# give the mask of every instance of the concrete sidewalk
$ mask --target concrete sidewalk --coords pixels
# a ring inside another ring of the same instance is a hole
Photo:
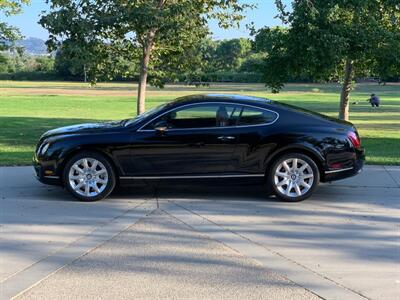
[[[345,186],[364,187],[400,187],[400,166],[384,166],[370,165],[366,165],[361,173],[356,176],[343,180],[333,182],[332,184]]]
[[[241,299],[245,298],[290,299],[312,298],[317,295],[326,299],[395,299],[400,293],[399,236],[400,206],[400,167],[367,166],[362,174],[349,179],[321,185],[314,196],[302,203],[283,203],[266,197],[262,188],[255,186],[215,187],[190,185],[160,186],[156,189],[147,186],[139,186],[124,190],[105,200],[93,203],[76,202],[61,188],[41,185],[33,177],[33,171],[30,167],[0,168],[1,233],[0,256],[0,299],[8,299],[18,295],[23,298],[169,298]]]
[[[297,299],[320,299],[317,296],[288,280],[264,268],[252,260],[218,242],[213,241],[195,231],[180,221],[168,215],[161,210],[155,210],[152,214],[105,244],[76,261],[21,295],[18,299],[155,299]]]

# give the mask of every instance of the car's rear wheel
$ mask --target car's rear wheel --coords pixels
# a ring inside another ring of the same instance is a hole
[[[102,155],[95,152],[90,152],[86,151],[73,156],[66,164],[63,174],[64,185],[71,194],[81,201],[95,201],[100,200],[106,197],[111,193],[115,186],[115,175],[112,167],[108,160]]]
[[[282,156],[275,161],[270,169],[269,178],[269,183],[272,188],[275,195],[280,199],[286,201],[291,201],[295,202],[304,200],[311,196],[319,183],[320,177],[319,170],[316,164],[309,156],[298,153],[291,153]]]

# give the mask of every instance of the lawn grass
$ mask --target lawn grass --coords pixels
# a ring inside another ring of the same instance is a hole
[[[30,164],[33,151],[38,138],[45,131],[53,128],[77,123],[128,118],[135,115],[136,107],[135,99],[137,85],[129,83],[105,83],[92,87],[83,83],[61,82],[26,82],[0,81],[0,165],[21,165]],[[351,102],[359,101],[357,105],[350,105],[350,120],[357,126],[367,153],[367,164],[377,164],[400,165],[400,85],[379,86],[375,84],[359,84],[351,95]],[[337,116],[340,86],[332,84],[327,85],[309,84],[289,84],[280,94],[271,94],[260,84],[214,84],[209,88],[198,88],[179,85],[171,85],[162,90],[155,88],[149,88],[146,107],[151,108],[180,96],[199,93],[237,93],[265,97],[310,109],[332,116]],[[368,95],[373,92],[377,93],[382,99],[382,107],[373,110],[366,101]]]

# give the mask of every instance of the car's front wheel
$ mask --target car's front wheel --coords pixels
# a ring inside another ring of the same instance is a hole
[[[96,201],[105,198],[111,193],[115,186],[115,175],[112,167],[108,160],[103,156],[95,152],[90,152],[86,151],[73,156],[66,164],[64,170],[63,177],[64,185],[71,194],[82,201]]]
[[[318,185],[320,178],[319,170],[316,164],[309,156],[298,153],[290,153],[292,154],[287,154],[277,159],[273,164],[269,174],[269,183],[273,190],[275,195],[280,199],[286,201],[301,201],[310,197]]]

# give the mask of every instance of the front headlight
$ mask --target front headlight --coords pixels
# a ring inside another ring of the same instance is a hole
[[[42,148],[40,152],[41,155],[44,155],[48,149],[50,145],[49,143],[46,143]]]

